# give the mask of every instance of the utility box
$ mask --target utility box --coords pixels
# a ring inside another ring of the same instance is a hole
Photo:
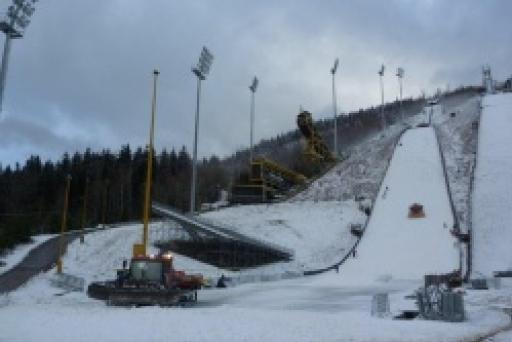
[[[363,235],[364,229],[364,228],[362,224],[358,224],[352,223],[350,226],[350,230],[353,235],[357,237],[361,237]]]
[[[447,290],[441,286],[432,285],[427,288],[420,289],[417,293],[417,303],[421,317],[428,320],[439,320],[449,322],[461,322],[465,320],[465,312],[464,307],[463,294],[458,292],[454,292]]]
[[[442,320],[450,322],[461,322],[465,320],[464,305],[463,296],[461,293],[453,292],[442,292]]]
[[[481,278],[477,279],[472,279],[471,281],[471,285],[472,289],[479,290],[488,290],[488,286],[487,281],[485,278]]]
[[[375,294],[372,298],[372,309],[371,314],[372,316],[381,317],[385,317],[390,315],[390,308],[389,297],[388,293],[378,293],[380,294]]]

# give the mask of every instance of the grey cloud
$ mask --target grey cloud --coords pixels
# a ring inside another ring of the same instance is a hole
[[[262,82],[257,94],[256,137],[264,138],[295,127],[295,116],[300,105],[312,110],[317,118],[330,116],[330,66],[336,55],[342,59],[338,77],[339,103],[344,111],[377,104],[379,100],[377,70],[382,62],[389,68],[385,78],[386,99],[393,100],[397,93],[397,82],[393,75],[394,68],[400,65],[406,69],[405,92],[407,96],[417,95],[424,89],[431,93],[438,87],[480,81],[479,68],[482,63],[490,63],[497,77],[507,77],[512,69],[510,40],[512,32],[508,19],[512,4],[505,1],[421,1],[403,0],[381,1],[219,1],[110,0],[66,1],[47,0],[40,2],[24,39],[13,43],[5,105],[12,120],[19,120],[17,126],[7,120],[0,122],[1,139],[24,142],[26,148],[15,149],[0,146],[0,160],[23,160],[29,152],[47,154],[54,159],[67,150],[108,147],[115,148],[124,143],[143,146],[147,139],[151,92],[151,70],[156,67],[160,69],[156,138],[157,148],[191,146],[195,98],[195,80],[189,69],[197,59],[202,45],[207,45],[215,55],[211,73],[203,86],[199,150],[202,155],[215,154],[227,155],[239,147],[248,145],[249,82],[256,73]]]

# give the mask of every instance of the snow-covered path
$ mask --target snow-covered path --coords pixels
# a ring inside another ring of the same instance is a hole
[[[510,245],[512,238],[512,180],[512,134],[512,94],[488,95],[483,100],[483,108],[479,128],[478,152],[474,183],[473,205],[473,277],[492,276],[493,271],[512,270],[512,249]]]
[[[397,146],[373,209],[365,234],[357,250],[356,258],[350,260],[341,268],[340,273],[347,282],[372,282],[376,280],[387,281],[394,279],[420,280],[426,273],[444,273],[456,270],[459,266],[459,252],[450,231],[453,225],[453,216],[451,210],[435,134],[431,127],[411,129],[404,134]],[[424,206],[425,218],[408,219],[409,206],[415,202]]]

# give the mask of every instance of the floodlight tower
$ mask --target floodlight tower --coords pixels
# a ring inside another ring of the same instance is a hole
[[[250,119],[250,163],[252,163],[253,159],[253,147],[254,127],[255,105],[255,93],[257,89],[259,81],[257,77],[254,77],[251,86],[249,86],[249,88],[251,92],[251,98]]]
[[[402,94],[403,86],[403,82],[404,70],[402,67],[398,67],[397,69],[396,76],[398,77],[399,85],[400,104],[400,113],[402,122],[404,122],[404,116],[402,102],[402,98],[403,92]]]
[[[386,121],[384,115],[384,94],[383,77],[385,69],[385,66],[382,64],[380,69],[378,73],[379,75],[380,80],[381,100],[381,108],[380,112],[381,118],[381,128],[383,131],[386,127]]]
[[[192,177],[191,191],[190,206],[190,212],[193,214],[195,211],[196,187],[197,169],[197,146],[199,126],[199,109],[200,103],[201,81],[205,80],[208,74],[213,60],[213,56],[207,48],[203,46],[199,60],[196,66],[192,68],[192,72],[196,75],[197,79],[197,91],[196,104],[195,127],[193,154]]]
[[[339,62],[339,58],[336,58],[333,66],[330,71],[332,76],[332,99],[333,103],[334,119],[334,143],[333,141],[334,146],[333,150],[336,158],[338,157],[338,153],[337,132],[337,106],[336,95],[335,80],[335,76],[338,66]]]
[[[30,22],[30,18],[33,14],[35,10],[34,4],[39,0],[13,0],[13,4],[8,7],[7,18],[1,21],[0,22],[0,31],[4,32],[6,37],[5,39],[0,74],[0,112],[2,111],[3,97],[5,86],[9,55],[12,39],[18,39],[23,37],[24,31]]]

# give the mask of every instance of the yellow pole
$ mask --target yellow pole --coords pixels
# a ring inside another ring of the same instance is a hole
[[[80,243],[84,244],[84,229],[86,222],[87,206],[88,188],[89,182],[89,178],[86,178],[85,188],[84,193],[83,202],[82,213],[81,226]]]
[[[156,95],[157,79],[159,74],[159,70],[154,70],[153,75],[154,75],[153,90],[153,94],[151,110],[151,119],[150,132],[149,147],[147,163],[147,171],[145,189],[145,203],[144,207],[143,228],[143,247],[144,255],[147,255],[148,241],[148,235],[149,215],[151,208],[151,191],[152,169],[154,137],[154,126],[156,106]]]
[[[103,190],[102,196],[103,198],[102,203],[103,201],[102,214],[102,228],[105,229],[106,227],[106,221],[107,201],[107,195],[109,184],[109,179],[106,179],[103,184],[104,185]]]
[[[59,243],[59,254],[57,262],[57,272],[62,274],[63,263],[62,258],[64,250],[64,233],[66,229],[67,215],[68,207],[68,203],[70,188],[71,176],[67,174],[66,180],[66,184],[64,201],[64,205],[62,215],[61,229]]]

